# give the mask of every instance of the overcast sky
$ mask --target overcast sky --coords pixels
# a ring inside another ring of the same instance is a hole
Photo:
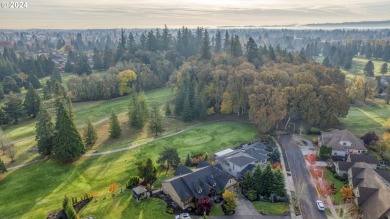
[[[0,8],[0,29],[5,28],[62,28],[70,29],[75,28],[117,28],[148,27],[161,27],[166,23],[168,27],[195,26],[213,27],[217,26],[276,25],[339,22],[362,21],[390,20],[390,0],[268,0],[66,0],[20,0],[28,3],[28,9],[6,9]]]

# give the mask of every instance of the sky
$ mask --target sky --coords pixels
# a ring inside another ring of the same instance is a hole
[[[301,25],[311,23],[328,23],[390,20],[390,0],[267,0],[65,0],[18,0],[27,2],[27,8],[12,9],[0,7],[0,29],[21,29],[36,28],[69,29],[106,28],[139,28],[144,27],[148,28],[161,27],[165,24],[169,27],[177,27],[186,26],[190,27],[201,26],[206,27],[229,26],[244,26]]]

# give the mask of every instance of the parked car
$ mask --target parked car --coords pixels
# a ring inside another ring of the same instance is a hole
[[[319,200],[317,200],[316,203],[317,207],[319,211],[325,211],[325,208],[323,202]]]
[[[191,219],[190,215],[188,214],[190,213],[183,213],[179,215],[176,215],[175,219]]]

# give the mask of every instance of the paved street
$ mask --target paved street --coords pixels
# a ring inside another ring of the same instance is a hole
[[[293,179],[295,186],[295,193],[301,198],[299,198],[301,209],[302,217],[306,219],[323,219],[327,218],[325,212],[320,212],[317,208],[315,202],[318,197],[317,192],[310,180],[310,175],[306,167],[306,164],[304,158],[300,149],[295,143],[289,135],[279,135],[278,139],[286,154],[288,165],[290,169]]]

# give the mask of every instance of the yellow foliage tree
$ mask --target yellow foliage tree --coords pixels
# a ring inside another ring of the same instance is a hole
[[[215,114],[214,107],[211,107],[207,109],[207,115],[211,115]]]
[[[235,193],[228,190],[225,190],[223,194],[222,193],[223,198],[225,201],[225,207],[228,212],[230,212],[234,211],[237,206],[237,198]]]
[[[344,187],[346,186],[342,187],[341,190],[340,188],[342,196],[344,200],[351,199],[353,198],[353,193],[352,188],[348,187]]]
[[[222,113],[227,114],[232,113],[233,109],[233,105],[231,96],[228,92],[224,92],[222,97],[221,110]]]
[[[122,71],[117,75],[117,76],[120,81],[119,90],[120,95],[122,95],[130,93],[130,89],[129,82],[131,82],[137,79],[137,76],[135,72],[129,69],[126,70]]]

